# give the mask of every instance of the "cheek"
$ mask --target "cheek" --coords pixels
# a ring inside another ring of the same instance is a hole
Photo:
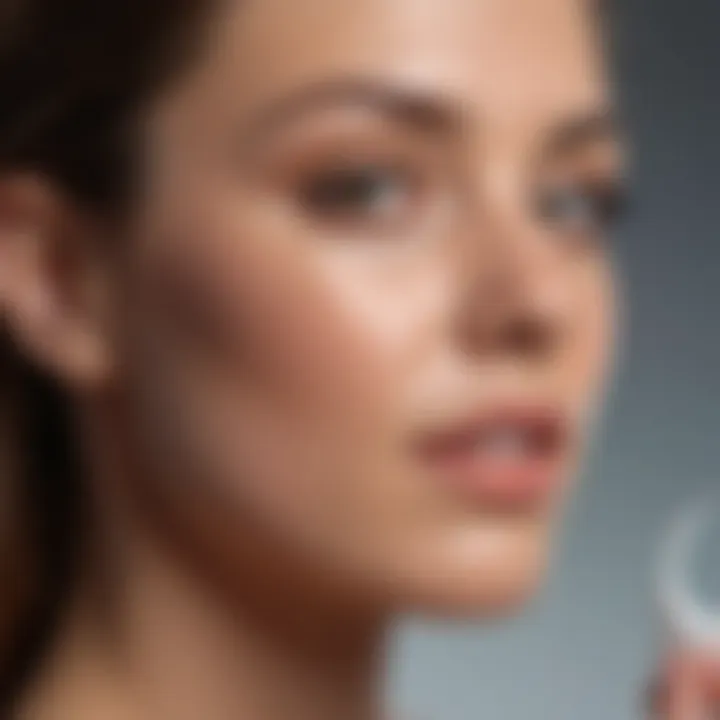
[[[393,490],[373,487],[384,479],[396,458],[402,411],[398,405],[414,359],[431,335],[432,311],[442,293],[426,262],[408,271],[408,263],[388,256],[385,261],[346,248],[322,246],[317,240],[274,228],[270,219],[256,220],[248,209],[229,213],[189,222],[182,231],[148,239],[138,286],[129,302],[136,304],[129,327],[142,328],[140,337],[130,338],[126,347],[143,349],[133,363],[149,427],[146,434],[154,437],[162,426],[168,438],[154,453],[175,464],[170,473],[210,477],[198,492],[218,491],[227,502],[251,503],[252,510],[288,522],[322,525],[348,523],[352,507],[357,516],[383,517],[393,503]]]
[[[606,262],[596,262],[578,277],[574,304],[575,308],[569,346],[568,361],[563,370],[567,381],[581,406],[591,405],[597,394],[602,390],[614,352],[616,329],[616,309],[615,284],[611,267]]]

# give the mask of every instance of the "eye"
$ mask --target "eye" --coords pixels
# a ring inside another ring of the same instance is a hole
[[[408,171],[398,167],[375,165],[361,165],[354,167],[339,167],[318,172],[301,183],[298,198],[303,210],[325,220],[356,222],[375,222],[393,218],[404,211],[412,202],[416,187]]]
[[[543,189],[538,196],[539,212],[543,220],[564,231],[589,235],[602,235],[610,231],[626,215],[628,203],[627,193],[619,182],[597,182],[565,184]]]

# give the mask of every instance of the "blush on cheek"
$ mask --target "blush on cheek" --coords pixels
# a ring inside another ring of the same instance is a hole
[[[142,288],[133,298],[143,331],[143,343],[164,359],[166,374],[178,374],[185,392],[207,395],[204,411],[211,426],[214,416],[225,415],[220,426],[231,425],[229,432],[255,438],[253,448],[270,441],[283,444],[285,450],[274,449],[278,463],[285,451],[305,466],[319,462],[317,455],[330,453],[333,447],[361,446],[383,423],[385,379],[389,374],[388,352],[372,328],[361,323],[348,295],[338,290],[337,278],[331,279],[309,238],[278,238],[234,221],[219,224],[222,213],[215,214],[215,226],[208,222],[201,234],[195,222],[155,244],[161,249],[145,267]],[[305,447],[291,453],[287,446],[304,440]],[[217,406],[209,407],[209,398],[217,398]]]
[[[337,279],[330,279],[316,248],[302,246],[313,239],[302,238],[287,242],[234,229],[222,235],[204,238],[201,251],[184,260],[176,261],[165,275],[164,296],[174,303],[171,320],[189,340],[190,350],[203,356],[205,362],[220,373],[230,372],[241,375],[271,397],[282,398],[289,413],[295,405],[301,414],[340,402],[353,402],[360,413],[365,400],[373,395],[385,362],[385,350],[373,329],[362,323],[347,294],[337,290]]]

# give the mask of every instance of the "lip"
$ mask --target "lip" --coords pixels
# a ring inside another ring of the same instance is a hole
[[[561,489],[564,469],[571,443],[571,426],[568,416],[559,407],[547,404],[513,403],[501,403],[426,432],[419,437],[415,446],[417,455],[436,480],[448,489],[460,494],[467,500],[481,506],[499,506],[511,510],[539,508],[550,503]],[[517,451],[499,452],[496,441],[499,433],[516,441]]]

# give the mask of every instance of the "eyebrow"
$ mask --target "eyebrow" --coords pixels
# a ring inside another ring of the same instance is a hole
[[[602,107],[573,117],[557,125],[551,133],[548,141],[545,146],[545,154],[552,155],[561,155],[570,153],[588,145],[606,140],[619,141],[621,136],[618,120],[610,108]]]
[[[355,106],[373,109],[417,130],[439,135],[458,135],[466,123],[466,111],[455,102],[432,91],[424,91],[416,88],[364,78],[345,78],[313,84],[267,105],[254,118],[244,132],[244,140],[251,143],[270,133],[285,124],[309,112],[337,106]]]

